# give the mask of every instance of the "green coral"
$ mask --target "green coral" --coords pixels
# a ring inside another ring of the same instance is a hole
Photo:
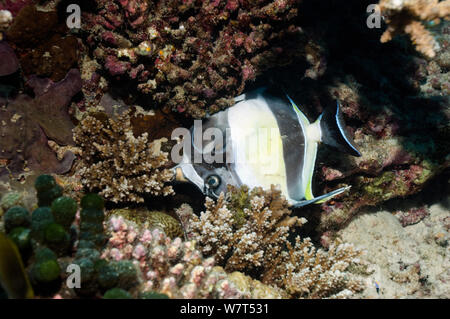
[[[138,270],[131,261],[124,260],[118,261],[108,261],[101,258],[100,253],[106,239],[103,224],[105,218],[104,211],[104,200],[96,194],[88,194],[81,199],[81,204],[79,232],[75,232],[77,225],[73,225],[78,207],[77,203],[74,199],[61,195],[61,188],[51,175],[41,175],[36,179],[35,186],[40,206],[30,214],[25,208],[18,206],[9,207],[3,217],[5,226],[9,237],[18,247],[25,262],[30,264],[26,265],[29,270],[31,282],[35,288],[52,289],[58,289],[58,280],[64,278],[64,266],[68,263],[79,265],[81,272],[81,288],[75,288],[74,292],[80,296],[93,296],[99,291],[110,290],[105,294],[106,298],[115,296],[132,297],[126,290],[138,285]],[[78,245],[76,255],[71,258],[70,253],[75,241],[70,236],[78,234]],[[16,203],[18,199],[13,196],[6,201],[10,203]],[[158,222],[165,223],[157,218]]]
[[[75,218],[76,213],[78,208],[78,206],[75,200],[69,197],[62,196],[56,199],[52,202],[51,209],[53,215],[56,223],[60,224],[67,230],[69,229]]]
[[[95,246],[99,248],[103,246],[106,240],[106,237],[104,233],[103,222],[105,217],[103,209],[104,207],[104,200],[99,195],[95,194],[89,194],[84,196],[81,200],[81,205],[82,209],[80,213],[80,233],[79,237],[82,242],[82,247],[91,247]]]
[[[4,226],[7,233],[16,227],[26,227],[30,225],[30,215],[28,211],[24,208],[19,206],[13,206],[5,213],[4,218]]]
[[[109,263],[105,262],[99,269],[98,282],[100,286],[101,287],[105,289],[110,289],[117,286],[117,285],[119,281],[119,274],[113,266]]]
[[[33,282],[38,283],[49,283],[56,280],[60,277],[61,269],[57,260],[57,256],[53,251],[45,247],[38,250],[35,257],[36,261],[33,265],[31,269],[31,278]]]
[[[55,223],[51,223],[46,226],[44,232],[45,233],[44,238],[45,244],[56,251],[60,254],[65,254],[70,244],[70,235],[66,231],[62,225]]]
[[[17,227],[13,229],[12,229],[8,236],[17,246],[20,251],[25,251],[31,247],[31,230],[28,228],[21,227]]]
[[[9,192],[9,193],[4,194],[0,201],[0,217],[9,209],[14,206],[19,206],[22,204],[23,196],[21,193],[15,192]]]
[[[227,193],[229,197],[230,206],[232,209],[234,222],[237,228],[239,228],[246,223],[246,218],[245,209],[250,209],[250,197],[249,188],[244,185],[240,189],[233,191],[228,187],[228,191]]]
[[[83,197],[81,201],[81,207],[84,209],[104,210],[104,200],[100,195],[96,194],[91,193],[93,194],[88,194]]]
[[[48,207],[40,207],[33,211],[31,218],[31,227],[32,237],[40,242],[44,241],[45,233],[45,228],[50,224],[54,223],[54,218],[50,208]]]
[[[112,267],[118,275],[118,280],[117,287],[125,289],[129,289],[137,284],[137,278],[138,274],[136,268],[131,261],[127,260],[123,260],[115,262],[110,262]]]
[[[139,298],[142,299],[171,299],[165,294],[159,293],[151,291],[147,291],[149,292],[144,292],[139,295]]]
[[[37,192],[38,204],[39,207],[50,206],[53,201],[54,200],[59,197],[63,195],[63,188],[57,184],[53,176],[49,175],[41,175],[36,178],[35,184],[35,188]]]
[[[113,288],[107,291],[106,291],[103,297],[103,299],[132,299],[132,296],[125,290],[118,288]]]

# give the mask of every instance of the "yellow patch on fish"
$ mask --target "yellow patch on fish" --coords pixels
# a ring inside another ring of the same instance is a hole
[[[33,298],[34,294],[27,274],[24,268],[20,254],[15,244],[4,234],[0,232],[0,284],[6,291],[9,297],[14,299]]]
[[[286,173],[283,152],[282,138],[280,134],[276,119],[270,111],[265,105],[256,101],[253,103],[246,103],[239,107],[231,108],[228,115],[231,131],[235,161],[236,172],[246,183],[250,188],[260,186],[264,188],[270,188],[271,183],[280,185],[282,192],[287,193]]]

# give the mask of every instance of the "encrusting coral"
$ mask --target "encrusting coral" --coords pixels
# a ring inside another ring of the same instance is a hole
[[[187,237],[197,241],[201,250],[205,256],[212,256],[228,271],[240,270],[254,276],[264,283],[278,286],[284,289],[293,297],[312,298],[335,297],[347,297],[362,288],[362,279],[348,271],[350,267],[362,266],[358,257],[361,252],[356,250],[350,245],[344,244],[337,240],[331,245],[329,250],[316,249],[308,238],[301,240],[298,236],[293,247],[287,239],[294,227],[302,225],[307,220],[290,216],[291,212],[288,208],[288,204],[278,188],[272,186],[271,190],[265,191],[257,187],[250,192],[246,186],[239,189],[230,186],[226,197],[223,192],[216,203],[208,198],[206,202],[206,211],[201,213],[200,217],[195,216],[186,204],[176,211],[187,232]]]
[[[48,140],[50,139],[61,145],[67,145],[74,144],[72,136],[73,123],[68,112],[69,104],[74,95],[80,91],[81,87],[80,72],[75,69],[71,69],[63,80],[56,83],[48,79],[43,79],[31,76],[27,84],[34,89],[35,97],[33,98],[24,94],[19,95],[7,105],[3,105],[0,109],[0,177],[7,174],[15,175],[29,169],[47,173],[64,173],[70,170],[75,156],[71,151],[66,152],[60,162],[48,144]],[[0,97],[0,103],[4,102]]]
[[[421,22],[424,21],[432,21],[433,24],[438,24],[441,19],[449,20],[450,16],[450,0],[438,1],[440,0],[381,0],[379,3],[380,10],[385,19],[388,24],[387,30],[383,34],[381,38],[381,42],[388,42],[397,34],[404,33],[408,34],[418,51],[431,58],[435,56],[435,52],[437,43],[432,35]]]
[[[254,80],[256,75],[271,66],[286,64],[297,52],[301,29],[295,26],[294,19],[297,15],[299,0],[255,1],[183,1],[179,0],[163,1],[131,0],[123,1],[96,0],[97,11],[84,13],[82,29],[89,33],[86,41],[98,62],[107,70],[112,77],[130,82],[130,86],[146,94],[150,102],[180,112],[185,112],[194,117],[203,117],[233,104],[233,98],[243,92],[246,81]]]
[[[164,138],[152,141],[148,141],[148,133],[143,133],[138,136],[134,135],[131,123],[131,111],[127,110],[115,118],[109,117],[105,113],[87,114],[74,130],[74,139],[81,148],[83,156],[78,173],[81,175],[81,183],[91,190],[99,190],[99,194],[114,202],[143,202],[145,194],[166,196],[173,192],[172,187],[164,184],[172,179],[172,172],[165,167],[168,162],[168,153],[161,151],[161,145],[168,140]]]
[[[162,231],[169,237],[173,239],[177,237],[183,237],[184,233],[183,229],[179,221],[165,212],[159,211],[150,211],[143,207],[139,207],[135,208],[127,208],[113,209],[107,212],[107,216],[122,216],[126,220],[132,221],[142,228],[156,228]],[[0,206],[1,208],[1,201]]]

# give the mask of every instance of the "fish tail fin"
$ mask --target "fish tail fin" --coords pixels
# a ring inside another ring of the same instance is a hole
[[[335,190],[323,195],[314,198],[309,200],[299,201],[295,201],[291,204],[293,208],[297,208],[311,204],[319,204],[323,203],[340,194],[350,189],[351,187],[352,186],[347,186]]]
[[[0,284],[8,294],[9,298],[20,299],[27,298],[25,299],[34,298],[34,293],[29,279],[24,267],[21,256],[15,243],[4,234],[0,232]]]
[[[336,107],[330,107],[326,108],[322,114],[319,119],[320,120],[321,138],[322,142],[335,148],[342,152],[347,153],[354,156],[360,157],[361,153],[357,149],[352,139],[349,135],[345,128],[346,127],[340,108],[338,100],[336,103]]]

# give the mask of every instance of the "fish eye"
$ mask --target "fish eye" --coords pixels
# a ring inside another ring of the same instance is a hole
[[[209,175],[206,179],[206,183],[209,187],[213,188],[217,188],[220,184],[221,181],[219,176],[215,175]]]

